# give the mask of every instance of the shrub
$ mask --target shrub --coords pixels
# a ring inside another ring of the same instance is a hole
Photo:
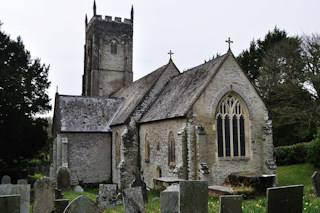
[[[314,140],[310,142],[309,148],[307,154],[309,162],[313,164],[317,167],[320,168],[320,128],[318,131],[318,134],[316,135]]]
[[[308,157],[307,155],[310,144],[311,143],[298,143],[300,144],[296,144],[288,146],[284,146],[276,147],[276,158],[277,164],[278,166],[285,165],[298,164],[305,163],[308,161]]]

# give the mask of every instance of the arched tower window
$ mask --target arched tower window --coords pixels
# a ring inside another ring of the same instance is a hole
[[[248,142],[246,142],[246,138],[248,135],[248,111],[245,105],[240,100],[237,96],[233,94],[229,94],[221,101],[217,109],[216,119],[218,148],[218,157],[232,157],[247,156],[246,147]]]
[[[145,162],[149,163],[150,161],[150,146],[148,133],[146,133],[145,138],[145,147],[144,151],[145,155]]]
[[[168,161],[169,165],[174,165],[175,163],[175,142],[173,132],[171,132],[169,133],[168,144]]]
[[[121,160],[121,142],[120,137],[117,131],[115,138],[116,155],[116,166],[118,166],[120,164]]]
[[[117,54],[118,51],[117,50],[118,48],[117,41],[114,41],[114,39],[111,43],[111,54]]]

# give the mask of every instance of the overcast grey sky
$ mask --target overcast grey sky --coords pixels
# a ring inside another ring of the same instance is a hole
[[[96,0],[98,14],[103,16],[108,15],[126,18],[130,18],[131,5],[133,5],[135,13],[134,32],[133,63],[134,80],[138,79],[168,62],[170,49],[174,52],[173,59],[180,71],[196,66],[211,58],[217,53],[224,54],[229,47],[225,41],[229,36],[234,42],[230,48],[236,56],[243,50],[248,48],[250,43],[254,39],[263,38],[267,32],[276,26],[287,31],[289,35],[295,35],[319,33],[320,21],[319,9],[320,0],[231,0],[225,1],[205,0],[106,0]],[[53,1],[43,0],[0,0],[0,20],[3,24],[1,30],[11,35],[14,40],[20,34],[28,51],[30,51],[33,58],[41,58],[42,63],[50,64],[49,79],[52,85],[49,91],[49,96],[53,99],[58,84],[60,94],[75,95],[81,95],[81,80],[83,72],[83,49],[85,33],[85,14],[91,19],[93,12],[93,0],[57,0]]]

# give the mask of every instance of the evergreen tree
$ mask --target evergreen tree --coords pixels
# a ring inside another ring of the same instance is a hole
[[[4,32],[0,31],[0,143],[0,161],[8,163],[14,160],[20,160],[33,157],[45,144],[47,139],[47,134],[45,129],[47,122],[45,119],[35,118],[35,114],[43,113],[51,109],[47,92],[49,86],[48,75],[49,66],[42,64],[39,59],[31,59],[30,52],[26,50],[20,37],[17,38],[17,41],[11,39]]]

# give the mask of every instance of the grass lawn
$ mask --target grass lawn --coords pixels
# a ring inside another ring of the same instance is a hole
[[[303,203],[304,207],[303,212],[317,213],[318,212],[320,213],[320,198],[316,198],[314,193],[312,184],[311,177],[313,173],[316,169],[310,164],[297,164],[299,165],[281,166],[278,167],[278,185],[281,186],[303,184],[304,186],[304,192]],[[254,200],[245,200],[243,203],[243,213],[259,213],[265,212],[266,202],[266,197],[260,197]],[[65,199],[69,199],[70,201],[82,194],[90,198],[95,202],[96,197],[98,194],[98,189],[93,189],[91,190],[87,190],[83,193],[76,193],[68,191],[63,191]],[[159,192],[152,192],[149,196],[149,202],[146,206],[146,212],[160,212],[160,200],[156,199],[152,201],[154,197],[160,197]],[[209,212],[219,212],[219,199],[209,197],[208,206]],[[108,210],[104,211],[105,213],[124,212],[123,206],[118,206],[117,210]]]

